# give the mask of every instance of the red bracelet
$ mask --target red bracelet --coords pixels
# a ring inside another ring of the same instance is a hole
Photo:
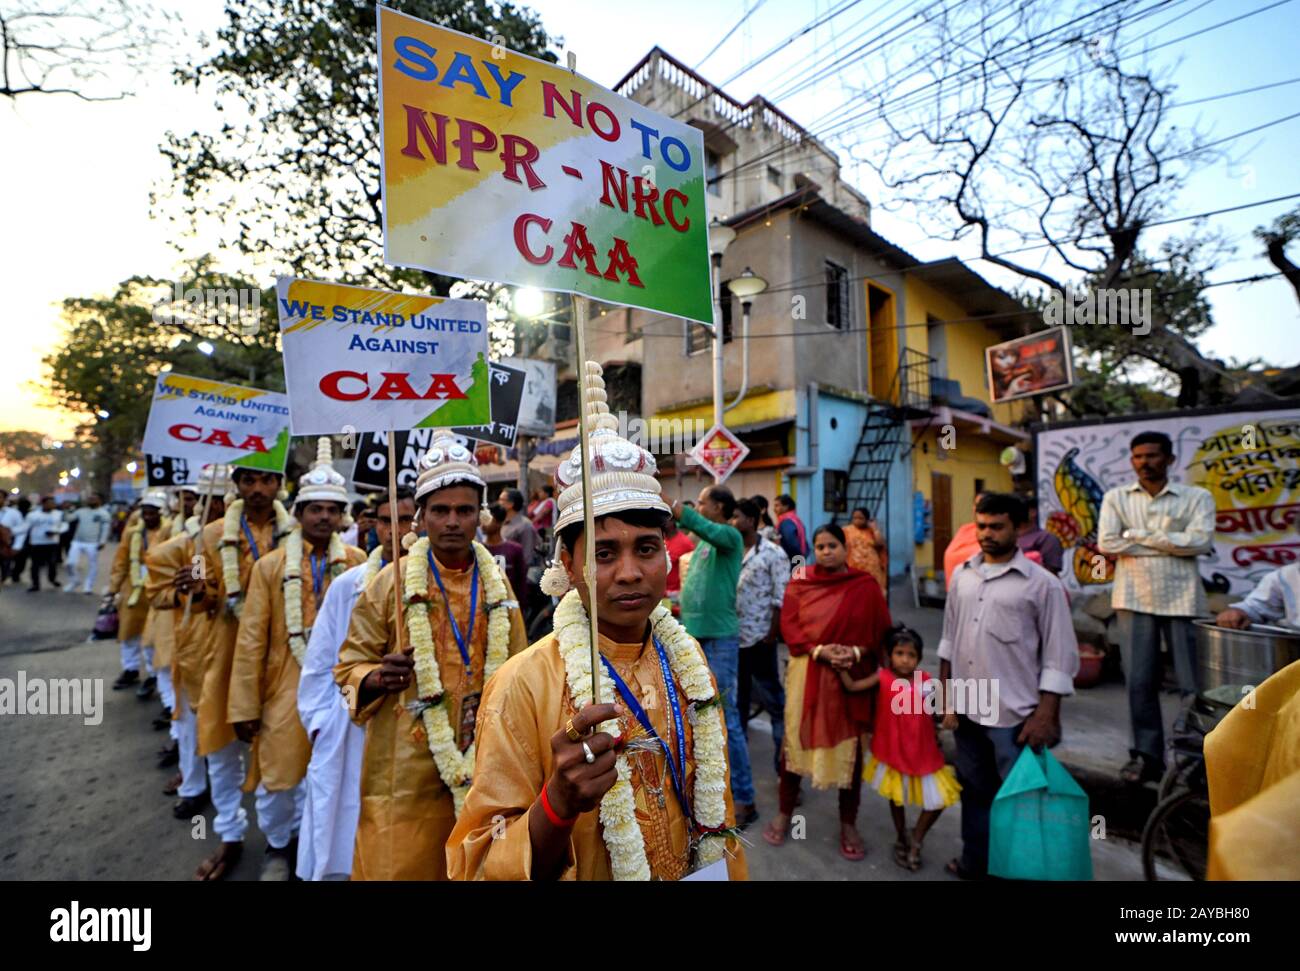
[[[540,801],[543,809],[552,825],[561,828],[566,828],[571,826],[577,821],[578,815],[567,819],[560,816],[551,807],[548,795],[547,785],[545,782],[542,789]]]

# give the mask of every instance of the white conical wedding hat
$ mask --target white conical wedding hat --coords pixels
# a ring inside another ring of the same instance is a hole
[[[299,486],[294,503],[317,501],[337,502],[346,505],[349,499],[346,481],[342,475],[333,468],[332,444],[329,436],[322,436],[318,441],[317,457],[312,468],[299,479]]]
[[[635,509],[656,510],[671,513],[671,509],[662,497],[655,458],[652,453],[618,435],[618,419],[609,412],[602,368],[597,362],[587,361],[584,378],[587,384],[587,422],[591,459],[591,481],[594,504],[593,515],[597,518],[613,512]],[[574,448],[569,458],[557,467],[555,478],[558,494],[557,503],[559,512],[555,527],[557,531],[583,519],[582,458],[579,446]]]
[[[427,494],[452,485],[463,484],[474,486],[482,489],[486,487],[473,452],[467,445],[464,439],[445,429],[436,432],[428,450],[419,463],[420,472],[417,479],[415,495],[417,502]]]

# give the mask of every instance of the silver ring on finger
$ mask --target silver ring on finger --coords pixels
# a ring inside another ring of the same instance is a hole
[[[589,764],[594,763],[596,757],[585,740],[581,743],[584,754],[585,761]]]

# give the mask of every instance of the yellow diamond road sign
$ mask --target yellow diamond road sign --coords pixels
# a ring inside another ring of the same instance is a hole
[[[724,426],[715,425],[691,451],[690,456],[712,474],[717,485],[723,483],[735,469],[739,467],[751,450],[732,432]]]

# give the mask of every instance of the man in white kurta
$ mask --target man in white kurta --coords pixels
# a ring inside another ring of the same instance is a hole
[[[392,559],[393,551],[389,502],[385,500],[378,508],[379,518],[376,527],[380,542],[368,561],[341,574],[328,588],[311,632],[299,684],[297,700],[300,718],[313,747],[306,778],[306,797],[301,824],[296,873],[301,880],[349,880],[360,805],[361,774],[365,748],[366,729],[350,720],[348,701],[341,695],[332,673],[347,635],[352,612],[367,584]],[[398,535],[409,533],[414,521],[414,499],[410,489],[398,489]]]

